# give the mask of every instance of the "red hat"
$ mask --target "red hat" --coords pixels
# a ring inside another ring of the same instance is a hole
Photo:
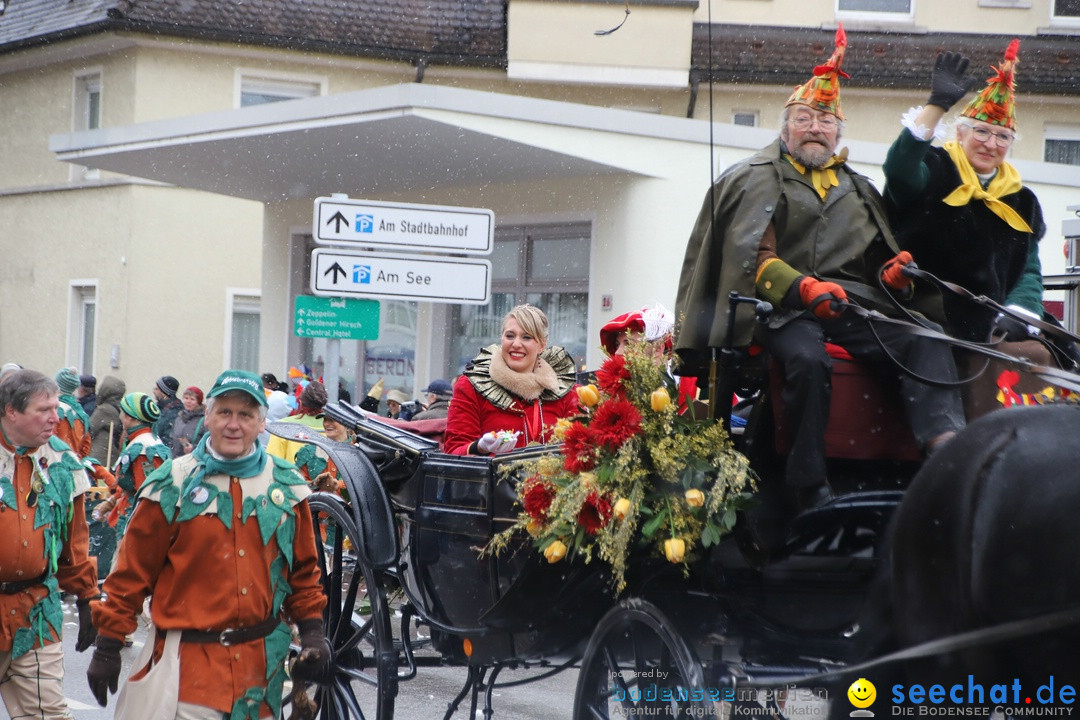
[[[620,315],[605,324],[600,331],[600,341],[606,352],[610,355],[614,354],[618,346],[618,337],[620,333],[632,331],[644,332],[644,322],[641,311],[635,311]]]
[[[633,331],[643,334],[645,340],[652,342],[662,339],[666,340],[666,348],[670,350],[671,340],[670,336],[675,322],[671,312],[658,303],[654,308],[642,308],[641,310],[622,314],[611,320],[601,328],[600,335],[601,344],[609,355],[614,354],[618,347],[618,337],[620,333]]]
[[[197,400],[199,405],[203,405],[204,397],[203,391],[199,387],[195,386],[191,386],[186,388],[183,394],[192,394]]]

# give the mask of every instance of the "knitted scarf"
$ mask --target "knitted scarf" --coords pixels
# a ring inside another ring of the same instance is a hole
[[[957,168],[960,175],[962,184],[950,193],[943,201],[950,206],[959,207],[970,203],[973,199],[982,200],[991,211],[1002,219],[1011,227],[1020,232],[1031,233],[1032,230],[1022,217],[1011,207],[998,198],[1018,192],[1023,187],[1019,174],[1013,166],[1004,161],[984,191],[975,171],[963,150],[957,142],[951,140],[943,146]]]

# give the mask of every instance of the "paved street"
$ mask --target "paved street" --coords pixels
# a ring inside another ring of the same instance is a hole
[[[533,684],[495,690],[493,694],[494,720],[567,720],[571,717],[573,696],[577,673],[571,670],[549,679]],[[466,678],[466,669],[454,667],[439,668],[420,668],[416,678],[402,683],[396,705],[395,718],[406,720],[441,718],[449,703],[460,689]],[[85,675],[93,650],[79,654],[73,650],[78,629],[74,601],[65,600],[64,605],[65,614],[64,635],[66,674],[65,688],[72,714],[78,720],[111,720],[113,697],[108,708],[99,708],[87,685]],[[129,666],[141,648],[147,629],[141,626],[135,636],[133,646],[123,651],[124,668],[121,683],[130,671]],[[504,682],[520,679],[532,671],[505,671],[499,679]],[[468,718],[467,700],[458,711],[456,718]],[[483,717],[478,709],[476,718]]]

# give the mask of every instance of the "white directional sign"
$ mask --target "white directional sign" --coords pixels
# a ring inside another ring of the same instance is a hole
[[[480,255],[492,253],[494,238],[494,218],[492,210],[469,208],[397,203],[384,201],[355,200],[347,198],[320,197],[314,201],[313,238],[318,244],[359,245],[380,250],[431,251]]]
[[[489,302],[491,282],[491,262],[484,259],[369,253],[350,253],[342,251],[319,248],[312,251],[311,262],[311,291],[318,296],[355,297],[379,298],[461,304],[485,304]]]

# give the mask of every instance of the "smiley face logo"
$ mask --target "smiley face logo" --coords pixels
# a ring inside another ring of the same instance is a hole
[[[867,708],[873,704],[876,698],[876,688],[872,683],[864,678],[858,678],[848,689],[847,695],[849,700],[854,707],[862,709]]]

